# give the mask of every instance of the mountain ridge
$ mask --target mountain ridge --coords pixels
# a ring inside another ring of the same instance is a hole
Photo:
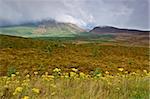
[[[119,28],[111,26],[102,26],[104,27],[100,26],[96,26],[98,27],[95,27],[91,30],[89,32],[100,34],[101,33],[136,33],[141,34],[139,33],[149,34],[150,31],[143,30],[133,29]]]

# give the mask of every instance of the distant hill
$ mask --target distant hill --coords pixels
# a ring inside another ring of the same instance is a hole
[[[102,27],[96,27],[91,30],[90,33],[94,35],[110,35],[114,38],[112,39],[118,42],[126,42],[134,45],[135,44],[140,44],[144,45],[142,44],[148,45],[149,43],[149,35],[150,31],[146,31],[131,29],[123,29],[109,26],[106,26]]]
[[[15,36],[28,37],[75,37],[73,36],[77,35],[82,32],[85,32],[85,30],[81,28],[74,24],[70,23],[64,23],[58,22],[54,20],[41,20],[43,21],[36,22],[26,23],[18,25],[13,25],[0,27],[0,34],[11,35]]]
[[[54,20],[41,20],[43,21],[36,22],[26,23],[18,25],[0,27],[0,34],[4,35],[8,35],[15,36],[31,38],[48,40],[53,39],[62,39],[66,40],[70,39],[77,40],[96,40],[114,42],[125,42],[135,45],[133,44],[148,45],[149,43],[149,31],[145,31],[132,29],[124,29],[108,26],[100,27],[96,27],[91,30],[88,32],[74,24],[70,23],[66,23],[58,22]]]
[[[102,27],[97,27],[93,28],[90,32],[98,34],[109,33],[130,33],[139,34],[148,35],[149,33],[149,31],[145,31],[133,29],[126,29],[118,28],[109,26],[106,26]]]

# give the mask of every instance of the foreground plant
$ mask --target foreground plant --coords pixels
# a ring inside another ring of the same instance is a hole
[[[72,68],[70,72],[68,73],[64,72],[59,68],[55,68],[52,74],[51,75],[47,72],[46,72],[42,75],[39,74],[35,71],[33,75],[28,74],[24,77],[21,77],[18,72],[10,77],[4,76],[0,77],[0,98],[5,99],[59,99],[63,98],[68,99],[148,99],[149,97],[150,90],[149,89],[149,81],[150,73],[145,70],[143,70],[143,74],[133,73],[133,72],[129,74],[123,73],[125,74],[119,72],[126,72],[121,69],[119,71],[118,75],[113,76],[109,74],[109,71],[107,71],[102,74],[102,71],[99,69],[95,69],[95,71],[90,75],[82,72],[75,68]]]

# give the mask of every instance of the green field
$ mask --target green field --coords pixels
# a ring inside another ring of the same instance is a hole
[[[35,26],[20,26],[4,27],[0,27],[0,34],[10,35],[14,36],[27,37],[74,37],[77,33],[78,35],[79,31],[70,26],[67,26],[67,24],[65,25],[65,24],[58,27],[51,27],[43,28]]]

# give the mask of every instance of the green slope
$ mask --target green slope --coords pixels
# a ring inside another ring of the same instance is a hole
[[[10,35],[14,36],[29,37],[74,37],[74,36],[79,34],[79,33],[84,31],[84,30],[73,24],[67,23],[58,23],[54,25],[45,25],[41,24],[43,25],[33,26],[19,26],[5,27],[1,27],[0,30],[0,34]]]

